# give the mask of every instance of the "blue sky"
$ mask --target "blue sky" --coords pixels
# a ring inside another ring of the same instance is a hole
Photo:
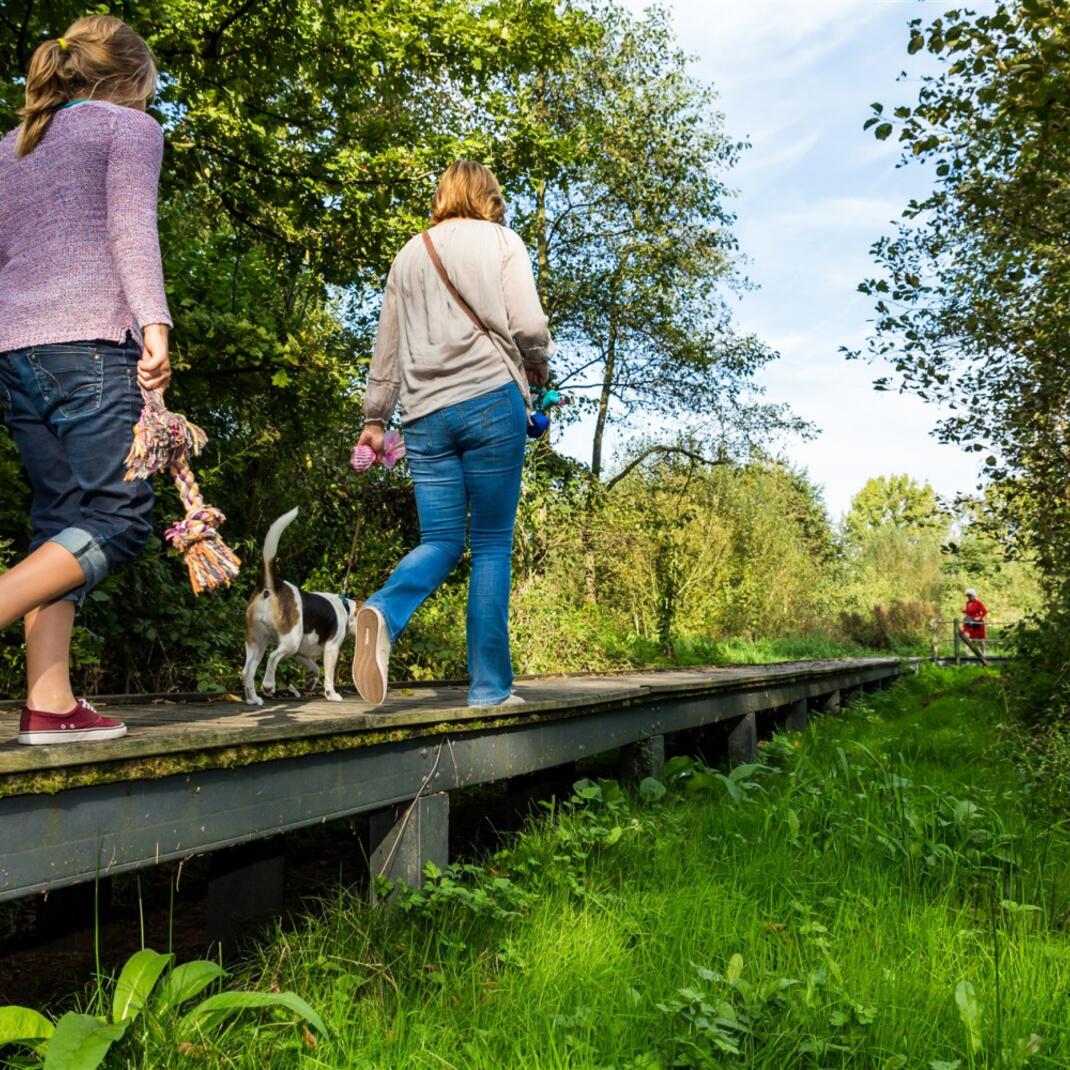
[[[674,0],[668,3],[683,49],[696,56],[695,74],[717,88],[728,134],[753,143],[730,180],[736,189],[737,233],[748,260],[747,273],[760,289],[743,295],[736,310],[739,327],[756,333],[782,355],[760,378],[770,400],[785,401],[822,431],[816,442],[786,442],[781,452],[823,486],[826,503],[835,518],[848,507],[851,497],[870,476],[902,471],[931,483],[942,496],[973,490],[977,482],[975,459],[930,437],[939,412],[916,397],[873,391],[871,383],[886,367],[843,360],[839,346],[859,347],[866,336],[872,305],[855,287],[873,269],[867,250],[911,197],[931,189],[931,175],[916,165],[898,169],[895,141],[880,143],[860,129],[872,102],[913,102],[925,57],[906,54],[908,20],[935,17],[951,4],[914,0]],[[577,435],[566,435],[560,447],[588,459]],[[647,5],[636,0],[623,1],[638,13]],[[977,11],[993,5],[984,2],[970,4]],[[905,67],[910,77],[896,82]]]

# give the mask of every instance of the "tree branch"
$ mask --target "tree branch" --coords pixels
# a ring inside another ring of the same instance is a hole
[[[711,459],[685,447],[664,445],[654,445],[644,450],[618,473],[605,483],[603,487],[606,491],[610,490],[646,459],[650,456],[657,454],[664,455],[676,454],[689,458],[692,462],[712,466],[723,465],[731,463],[729,459]]]

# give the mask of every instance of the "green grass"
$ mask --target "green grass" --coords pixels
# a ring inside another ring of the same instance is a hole
[[[665,654],[654,641],[630,636],[601,640],[602,649],[613,664],[641,667],[663,667],[705,665],[760,664],[783,661],[842,658],[846,657],[926,654],[922,648],[891,651],[870,649],[853,642],[821,633],[812,632],[778,637],[762,638],[734,637],[715,639],[698,636],[686,636],[675,639],[672,657]]]
[[[654,1070],[661,1067],[846,1068],[1064,1068],[1070,1065],[1070,887],[1068,826],[1035,815],[1005,735],[997,682],[973,670],[928,670],[837,715],[816,720],[803,735],[781,735],[762,749],[762,767],[741,767],[729,780],[684,758],[666,767],[667,796],[647,782],[643,798],[628,797],[612,784],[585,785],[575,801],[542,815],[492,860],[452,869],[424,893],[402,895],[395,910],[373,910],[342,890],[296,929],[280,930],[238,970],[243,986],[295,989],[325,1017],[331,1036],[317,1039],[284,1022],[238,1025],[181,1054],[174,1045],[126,1043],[116,1064],[134,1067],[265,1067]]]

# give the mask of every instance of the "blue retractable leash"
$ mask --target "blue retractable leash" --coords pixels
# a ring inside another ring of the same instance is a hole
[[[529,438],[538,439],[545,435],[550,425],[551,419],[550,414],[552,409],[561,405],[562,401],[560,394],[556,389],[546,388],[536,388],[532,393],[533,410],[528,422],[527,433]]]

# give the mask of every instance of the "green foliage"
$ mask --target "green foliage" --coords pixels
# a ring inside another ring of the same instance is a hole
[[[947,407],[948,415],[937,425],[940,438],[975,453],[998,490],[987,501],[1001,528],[1001,542],[1019,557],[1034,559],[1043,581],[1040,613],[1026,644],[1034,676],[1056,685],[1046,692],[1027,686],[1018,692],[1021,709],[1060,717],[1067,706],[1065,629],[1070,618],[1070,503],[1066,481],[1070,434],[1065,416],[1070,404],[1067,352],[1070,264],[1065,240],[1070,149],[1065,114],[1070,65],[1070,37],[1063,0],[1030,0],[1020,3],[1001,2],[984,14],[956,8],[927,24],[912,20],[908,52],[927,50],[942,64],[939,74],[923,77],[916,103],[895,108],[893,124],[878,103],[868,124],[879,138],[897,131],[905,162],[916,159],[934,167],[934,187],[930,195],[908,204],[895,233],[878,241],[872,251],[881,273],[860,286],[875,299],[877,318],[869,352],[893,365],[890,381]]]
[[[889,477],[881,476],[869,479],[853,498],[845,522],[845,531],[848,539],[855,543],[861,543],[867,535],[890,527],[907,531],[916,537],[921,532],[931,530],[939,531],[944,524],[934,490],[929,483],[920,484],[907,475],[894,475]]]
[[[0,1008],[0,1047],[17,1046],[33,1051],[35,1058],[5,1065],[25,1067],[38,1066],[45,1070],[94,1070],[103,1065],[113,1045],[125,1039],[144,1011],[144,1026],[130,1045],[169,1042],[171,1050],[190,1050],[192,1041],[216,1033],[227,1020],[244,1010],[268,1008],[290,1013],[325,1037],[328,1032],[317,1012],[293,992],[222,991],[206,998],[178,1019],[179,1008],[222,979],[225,971],[210,961],[194,961],[175,967],[172,957],[144,947],[128,959],[113,986],[110,1016],[67,1011],[54,1023],[29,1008],[9,1006]],[[98,991],[98,1002],[103,1003],[103,993]]]
[[[161,182],[160,225],[170,303],[175,314],[173,403],[206,427],[211,441],[197,471],[205,496],[227,512],[226,536],[247,563],[234,590],[195,600],[180,562],[155,541],[138,563],[93,594],[75,640],[78,687],[94,692],[231,688],[240,662],[243,604],[256,578],[260,540],[272,519],[297,503],[302,511],[283,548],[282,569],[300,583],[339,590],[348,572],[351,593],[367,595],[416,537],[415,509],[402,477],[379,473],[354,479],[344,465],[356,431],[381,280],[394,253],[423,222],[437,174],[456,157],[481,158],[497,169],[513,208],[512,222],[536,244],[539,278],[562,347],[563,377],[609,347],[614,390],[665,412],[715,414],[726,440],[746,422],[741,400],[752,372],[772,356],[757,341],[734,336],[718,286],[731,281],[733,249],[723,176],[740,150],[724,137],[710,91],[691,77],[662,11],[635,20],[615,5],[404,0],[385,13],[336,2],[231,6],[212,0],[147,0],[117,11],[147,35],[164,71],[157,112],[168,143]],[[56,35],[82,10],[63,0],[12,0],[0,22],[0,124],[14,126],[23,71],[37,42]],[[463,567],[442,599],[426,609],[397,651],[399,664],[411,676],[459,675],[465,662],[459,628]],[[0,536],[16,555],[27,547],[27,490],[7,439],[0,446],[0,475],[11,489],[0,508]],[[0,686],[10,695],[22,687],[18,640],[11,636],[0,651]],[[159,525],[179,512],[175,494],[160,482]]]

